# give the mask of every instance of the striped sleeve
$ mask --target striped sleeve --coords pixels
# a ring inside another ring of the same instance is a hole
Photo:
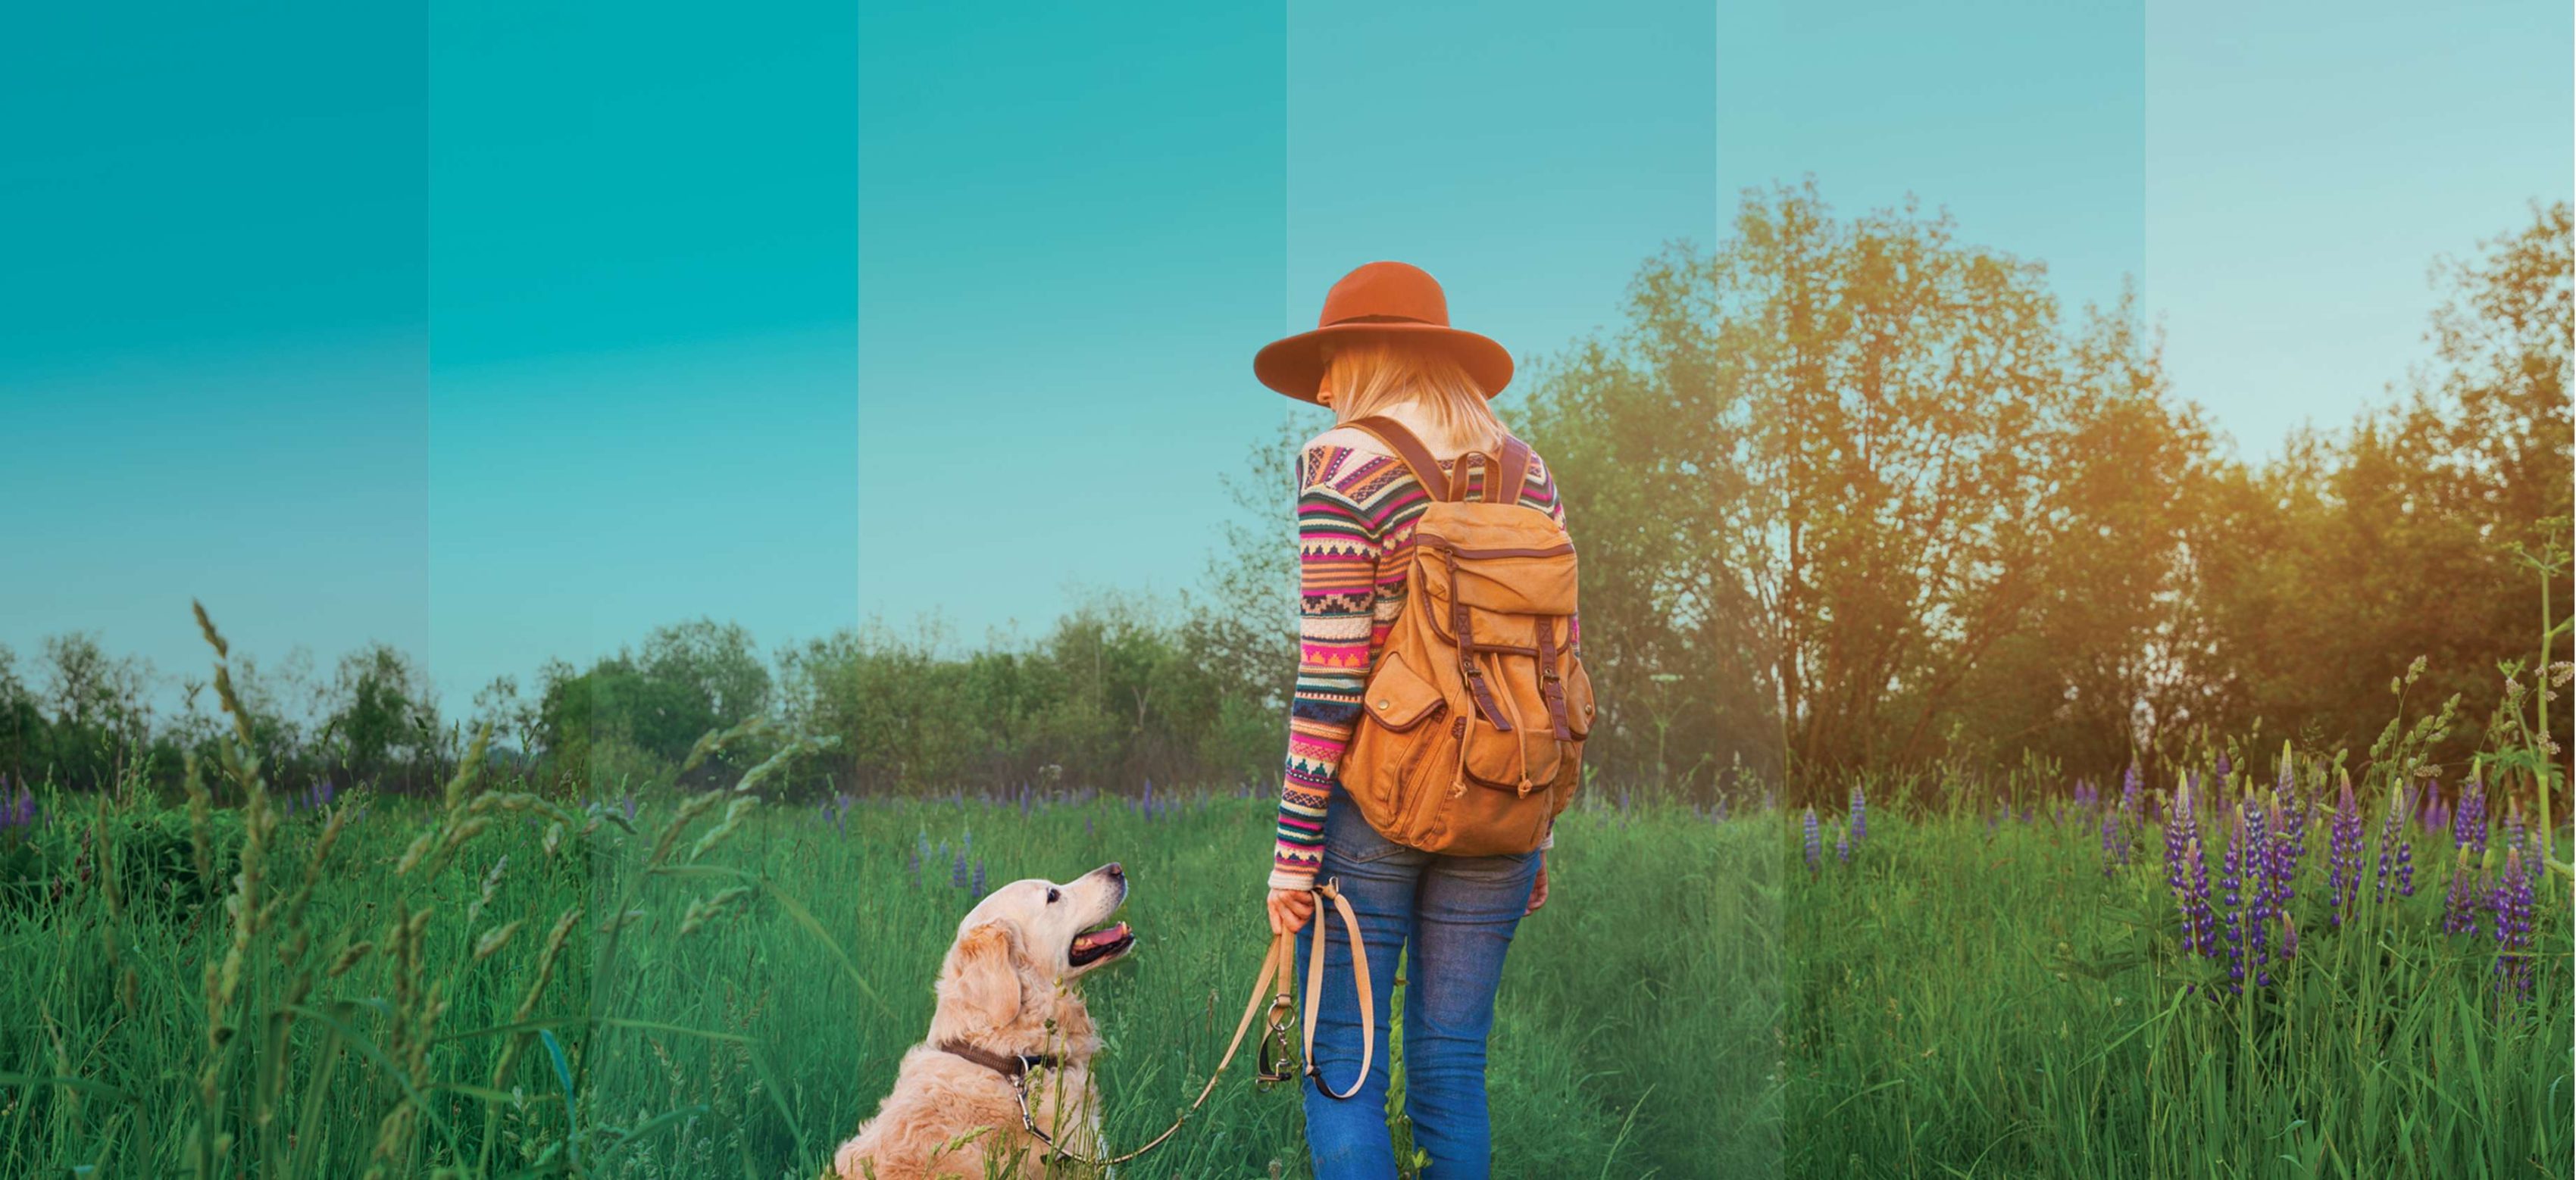
[[[1303,888],[1311,885],[1321,863],[1324,817],[1337,786],[1337,766],[1356,725],[1369,666],[1379,560],[1385,550],[1379,524],[1337,484],[1337,476],[1358,454],[1342,446],[1311,446],[1302,457],[1298,503],[1299,619],[1299,665],[1291,703],[1288,745],[1270,887]]]

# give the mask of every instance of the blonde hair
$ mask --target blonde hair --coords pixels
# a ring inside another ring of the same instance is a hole
[[[1383,336],[1367,336],[1329,347],[1325,382],[1333,392],[1331,407],[1339,424],[1367,417],[1408,401],[1420,403],[1440,431],[1453,438],[1501,437],[1506,431],[1491,409],[1487,395],[1461,365],[1445,354],[1433,350],[1410,347]]]

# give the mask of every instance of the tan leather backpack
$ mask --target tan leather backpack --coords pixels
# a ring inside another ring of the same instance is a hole
[[[1469,451],[1445,475],[1415,435],[1387,418],[1367,418],[1349,424],[1379,438],[1404,460],[1432,500],[1414,526],[1406,576],[1407,601],[1375,661],[1362,702],[1364,715],[1338,767],[1341,786],[1376,830],[1402,845],[1455,855],[1514,853],[1534,850],[1580,786],[1582,745],[1595,716],[1591,684],[1567,642],[1577,600],[1577,562],[1569,533],[1548,513],[1518,502],[1532,454],[1526,444],[1507,435],[1495,455]],[[1462,501],[1469,469],[1482,466],[1486,499]]]

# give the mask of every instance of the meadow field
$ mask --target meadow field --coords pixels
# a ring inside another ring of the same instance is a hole
[[[231,806],[167,809],[150,797],[25,793],[6,812],[10,884],[1,925],[0,1175],[809,1177],[876,1101],[929,1018],[929,983],[955,923],[983,888],[1023,875],[1065,879],[1111,858],[1128,866],[1140,952],[1089,981],[1113,1144],[1141,1143],[1186,1103],[1225,1042],[1263,945],[1254,902],[1271,801],[1254,793],[1002,794],[771,805],[732,790],[557,804],[499,783],[460,783],[448,798],[262,798],[266,831]],[[1594,792],[1561,825],[1551,903],[1522,926],[1501,997],[1492,1078],[1500,1176],[2515,1176],[2569,1174],[2568,922],[2563,883],[2512,892],[2489,859],[2520,866],[2532,829],[2487,814],[2483,892],[2454,895],[2456,815],[2340,823],[2331,797],[2285,802],[2263,865],[2280,865],[2296,949],[2252,940],[2257,870],[2234,873],[2220,810],[2275,796],[2236,779],[2197,786],[2216,953],[2189,951],[2152,791],[1908,815],[1860,806],[1806,818],[1754,805],[1730,813]],[[1242,1060],[1188,1129],[1121,1173],[1137,1177],[1303,1176],[1295,1097],[1256,1089]],[[2519,898],[2530,940],[2500,954],[2494,919]],[[2228,947],[2266,958],[2231,989]]]
[[[2498,1177],[2575,1175],[2567,879],[2541,879],[2531,827],[2491,813],[2471,824],[2374,799],[2245,783],[2199,782],[2196,822],[2174,823],[2149,792],[1963,803],[1933,815],[1866,817],[1864,840],[1838,856],[1848,822],[1820,823],[1811,871],[1795,867],[1782,907],[1788,979],[1787,1173],[1802,1176],[2296,1177]],[[2202,947],[2185,950],[2185,897],[2198,897]],[[2267,813],[2272,830],[2236,822],[2238,811]]]
[[[17,885],[0,926],[0,1002],[9,1009],[0,1175],[526,1175],[810,1177],[885,1092],[898,1056],[923,1035],[939,956],[980,887],[1024,875],[1066,879],[1111,858],[1127,865],[1140,951],[1087,983],[1108,1047],[1101,1065],[1113,1143],[1141,1143],[1184,1105],[1224,1046],[1265,943],[1256,903],[1271,800],[1234,795],[914,800],[727,809],[739,795],[623,799],[574,810],[499,790],[466,791],[454,816],[419,800],[347,796],[284,816],[257,853],[270,920],[248,938],[198,886],[188,817],[141,802],[46,796],[8,839],[69,854],[66,876]],[[1776,1173],[1778,848],[1769,824],[1603,806],[1571,815],[1556,868],[1561,897],[1523,927],[1496,1030],[1497,1151],[1511,1173],[1541,1177]],[[1124,1176],[1302,1176],[1297,1098],[1253,1087],[1248,1051],[1189,1128]],[[208,819],[219,861],[239,856],[241,826],[218,809]],[[231,1141],[209,1162],[191,1132],[210,1108]],[[209,994],[230,985],[228,1042],[209,1040]]]

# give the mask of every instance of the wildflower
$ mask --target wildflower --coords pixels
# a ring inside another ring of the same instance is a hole
[[[2280,915],[2281,933],[2281,948],[2280,958],[2285,961],[2294,958],[2297,950],[2297,937],[2295,924],[2290,914],[2285,912]]]
[[[2248,903],[2246,931],[2257,987],[2267,987],[2271,984],[2268,968],[2271,958],[2269,919],[2280,912],[2281,841],[2272,831],[2272,818],[2263,810],[2258,798],[2249,798],[2242,806],[2247,833],[2243,872],[2251,876],[2252,893]]]
[[[2455,848],[2455,863],[2446,893],[2442,930],[2446,935],[2472,931],[2477,923],[2476,913],[2479,901],[2472,887],[2469,868],[2469,850],[2465,845]]]
[[[2487,848],[2488,830],[2485,795],[2482,783],[2473,777],[2466,785],[2455,808],[2451,823],[2452,833],[2455,843],[2465,846],[2473,846],[2481,855]]]
[[[2503,877],[2491,898],[2498,952],[2494,967],[2499,992],[2510,986],[2517,1001],[2529,998],[2533,981],[2529,951],[2532,939],[2533,884],[2524,867],[2520,845],[2507,849]]]
[[[980,898],[986,891],[986,865],[982,858],[977,858],[972,875],[970,892],[971,896]]]
[[[2295,878],[2304,853],[2307,815],[2281,799],[2275,788],[2274,809],[2269,814],[2269,840],[2266,852],[2267,877],[2270,905],[2276,910],[2285,909],[2295,896]]]
[[[2207,863],[2197,832],[2188,834],[2186,848],[2187,866],[2189,870],[2189,903],[2186,916],[2201,954],[2205,957],[2213,957],[2217,954],[2215,916],[2210,905],[2210,886]]]
[[[2181,926],[2182,950],[2186,955],[2196,951],[2206,954],[2211,950],[2202,939],[2206,924],[2206,866],[2200,863],[2200,850],[2192,828],[2190,795],[2179,792],[2168,812],[2164,828],[2167,880],[2183,920]],[[2200,869],[2199,890],[2195,893],[2189,869],[2196,864]]]
[[[913,887],[918,888],[921,883],[921,873],[924,857],[930,852],[926,832],[917,832],[916,842],[908,858],[908,867]]]
[[[2400,897],[2412,896],[2411,842],[2406,839],[2403,818],[2410,811],[2402,781],[2391,785],[2391,798],[2380,829],[2375,900],[2384,902],[2389,894],[2393,877]]]
[[[2352,903],[2357,898],[2361,858],[2362,822],[2348,775],[2343,778],[2330,832],[2328,900],[2330,925],[2338,927]]]
[[[971,884],[970,865],[967,852],[961,847],[955,854],[952,870],[952,887],[962,891],[968,890]]]
[[[1857,844],[1867,836],[1867,802],[1864,787],[1856,782],[1850,793],[1848,836],[1851,842]]]
[[[2248,828],[2244,805],[2240,804],[2233,810],[2222,861],[2221,885],[2224,895],[2229,984],[2230,993],[2241,993],[2246,973],[2245,968],[2247,934],[2244,903],[2248,872],[2247,856]]]
[[[2123,774],[2119,811],[2128,827],[2133,831],[2142,826],[2141,812],[2143,780],[2141,768],[2134,758]]]
[[[1811,806],[1805,810],[1803,818],[1804,848],[1806,862],[1812,874],[1821,869],[1821,837],[1815,809]]]
[[[1836,843],[1836,852],[1839,863],[1848,866],[1850,859],[1852,844],[1852,828],[1848,824],[1839,830]]]
[[[2231,762],[2223,751],[2216,756],[2215,767],[2215,775],[2221,788],[2225,788],[2229,784],[2232,774]]]
[[[14,797],[8,796],[4,791],[0,791],[0,831],[19,828],[33,829],[37,826],[41,810],[22,781]]]

